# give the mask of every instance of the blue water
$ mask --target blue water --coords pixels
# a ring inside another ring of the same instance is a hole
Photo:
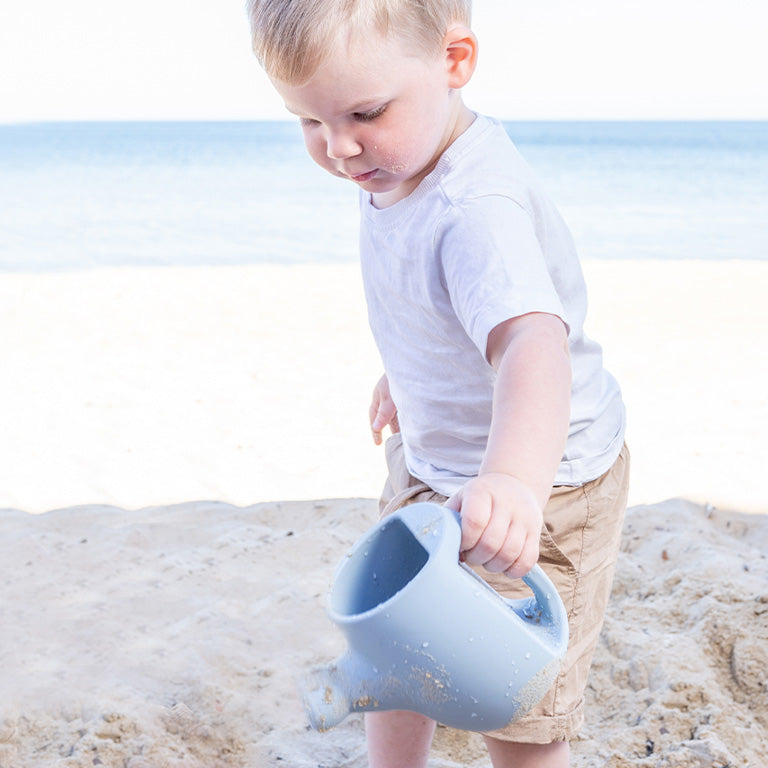
[[[214,265],[351,261],[356,260],[357,203],[355,186],[327,175],[308,159],[295,123],[59,123],[0,126],[0,271],[60,270],[120,265]],[[507,124],[507,129],[568,220],[583,258],[768,259],[768,123],[726,122],[716,123],[527,122]]]

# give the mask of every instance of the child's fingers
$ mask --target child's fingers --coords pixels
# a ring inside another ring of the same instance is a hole
[[[372,427],[377,417],[380,407],[381,399],[376,391],[375,391],[372,398],[368,413],[369,418],[369,422]]]
[[[397,428],[396,408],[391,400],[380,400],[376,408],[375,413],[372,406],[370,413],[372,413],[371,424],[371,428],[374,441],[376,445],[382,444],[382,431],[386,426],[390,426],[393,432],[398,431]]]
[[[539,556],[539,534],[534,535],[529,535],[526,539],[522,549],[516,560],[507,568],[503,571],[505,575],[511,578],[519,578],[526,575],[533,567],[537,563]]]
[[[381,420],[381,410],[383,401],[377,387],[374,391],[371,403],[369,407],[369,422],[371,429],[374,442],[376,445],[380,445],[382,441],[382,430],[385,425]]]
[[[374,388],[372,399],[369,408],[369,420],[374,442],[379,446],[382,442],[382,431],[388,425],[393,433],[400,432],[396,406],[390,395],[388,381],[385,373],[379,380]]]
[[[483,560],[478,555],[475,549],[483,537],[491,519],[492,505],[492,500],[489,494],[482,488],[470,483],[465,485],[451,500],[458,506],[452,508],[461,513],[461,540],[460,549],[466,561],[475,564],[482,564]]]
[[[444,506],[456,512],[460,512],[461,508],[462,491],[460,489],[450,497],[444,502]]]
[[[469,482],[445,502],[446,506],[460,513],[462,534],[461,541],[461,558],[472,565],[481,565],[491,572],[504,573],[514,579],[526,574],[538,560],[539,539],[541,523],[541,513],[530,493],[517,481],[510,483],[510,478],[484,476]]]
[[[380,445],[382,442],[382,432],[384,425],[381,421],[377,414],[374,418],[371,423],[371,430],[374,442],[376,445]]]
[[[471,536],[476,538],[473,546],[465,551],[466,561],[472,564],[483,565],[487,570],[500,572],[511,566],[521,550],[524,538],[515,526],[510,526],[510,520],[506,510],[499,513],[492,508],[490,500],[483,509],[474,508],[472,512],[473,526]],[[484,526],[478,538],[477,531]]]
[[[371,432],[373,440],[376,445],[381,445],[382,441],[382,429],[375,426],[375,421],[371,425]]]

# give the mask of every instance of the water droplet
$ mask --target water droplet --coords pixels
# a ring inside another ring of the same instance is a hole
[[[429,646],[429,642],[426,642],[426,641],[422,643],[422,647],[425,648],[427,648]]]
[[[531,654],[532,653],[528,652],[525,655],[526,660],[531,658]]]
[[[364,553],[363,553],[365,557],[367,557],[369,553],[367,552],[369,551],[364,551]]]
[[[477,713],[473,713],[475,712],[471,713],[471,717],[473,718],[477,717]]]
[[[519,673],[519,669],[516,669],[514,673],[516,675],[520,674]]]
[[[469,642],[473,642],[474,640],[474,638],[473,637],[469,637],[468,640]]]

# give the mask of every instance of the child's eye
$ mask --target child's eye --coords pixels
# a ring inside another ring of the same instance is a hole
[[[375,109],[367,112],[357,112],[353,115],[355,119],[360,122],[366,122],[374,120],[380,116],[384,113],[386,109],[386,105],[383,105]]]
[[[299,118],[299,122],[302,127],[306,127],[313,126],[319,124],[319,121],[311,118],[307,118],[301,117],[303,118]]]

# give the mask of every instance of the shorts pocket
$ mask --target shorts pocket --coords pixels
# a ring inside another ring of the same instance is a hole
[[[540,551],[539,564],[552,581],[562,600],[569,618],[573,612],[576,586],[578,582],[578,577],[576,565],[557,544],[548,529],[543,526],[540,538]]]
[[[544,526],[541,531],[540,542],[540,553],[539,564],[547,563],[555,567],[566,569],[575,576],[576,572],[576,568],[573,562],[557,544],[548,529]]]

